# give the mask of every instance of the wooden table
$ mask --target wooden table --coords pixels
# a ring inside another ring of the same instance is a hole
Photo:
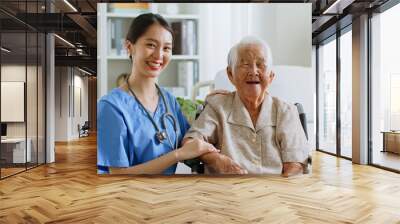
[[[390,152],[398,154],[400,154],[400,131],[384,131],[380,133],[383,133],[383,151],[381,152]]]

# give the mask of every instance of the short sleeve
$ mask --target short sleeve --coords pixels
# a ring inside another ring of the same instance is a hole
[[[295,162],[306,163],[308,156],[310,148],[304,132],[302,128],[301,124],[297,110],[295,106],[290,106],[286,109],[282,110],[278,112],[276,132],[279,145],[281,149],[282,161],[285,162]]]
[[[98,149],[97,158],[98,159],[97,163],[98,167],[129,167],[128,148],[127,127],[121,113],[116,107],[116,106],[106,101],[102,100],[98,104],[98,130],[97,145]]]
[[[217,129],[218,125],[218,117],[216,111],[208,104],[207,104],[204,109],[201,113],[199,117],[193,122],[192,126],[187,133],[186,132],[185,138],[196,138],[201,139],[209,143],[214,144],[214,145],[218,143]]]

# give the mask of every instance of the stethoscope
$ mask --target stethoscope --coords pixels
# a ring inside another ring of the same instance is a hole
[[[166,109],[166,113],[165,113],[161,116],[161,120],[165,130],[160,130],[160,129],[148,111],[143,105],[133,91],[130,86],[127,78],[126,81],[128,88],[130,92],[136,99],[140,106],[142,107],[150,121],[151,121],[156,130],[156,137],[160,144],[161,143],[167,139],[172,149],[177,149],[178,147],[178,133],[177,135],[178,125],[176,119],[172,113],[170,113],[169,107],[167,103],[164,95],[157,84],[155,84],[156,87],[158,91],[159,96],[161,96],[164,105]],[[167,126],[166,121],[168,117],[172,119],[174,131],[175,137],[176,135],[175,148],[174,146],[167,131]]]

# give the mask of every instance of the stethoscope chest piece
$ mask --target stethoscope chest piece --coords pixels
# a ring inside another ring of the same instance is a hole
[[[166,131],[158,131],[160,132],[156,132],[156,138],[158,139],[159,143],[161,143],[168,137]]]

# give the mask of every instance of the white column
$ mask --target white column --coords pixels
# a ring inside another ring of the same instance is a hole
[[[352,93],[353,97],[352,106],[352,159],[354,163],[361,164],[368,164],[368,81],[368,63],[367,59],[368,55],[368,44],[367,40],[368,30],[368,15],[363,15],[353,20],[352,29],[352,68],[353,77],[352,82]]]
[[[46,39],[47,50],[46,55],[47,66],[46,83],[47,86],[46,91],[46,123],[46,163],[51,163],[55,161],[55,148],[54,144],[55,128],[55,69],[55,56],[54,49],[55,47],[53,34],[47,34]]]

